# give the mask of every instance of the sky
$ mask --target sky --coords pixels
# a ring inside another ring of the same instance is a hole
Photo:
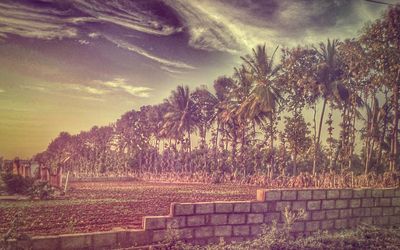
[[[213,81],[220,75],[232,75],[234,66],[240,65],[240,56],[247,54],[257,45],[265,43],[268,49],[318,43],[330,38],[346,39],[355,37],[364,25],[380,17],[387,5],[361,0],[188,0],[50,0],[34,1],[0,0],[0,156],[7,158],[19,157],[27,158],[46,149],[47,145],[62,131],[74,134],[92,127],[106,125],[116,121],[123,113],[141,106],[161,103],[177,85],[185,84],[193,89],[201,85],[212,86]],[[386,0],[389,4],[399,2]]]

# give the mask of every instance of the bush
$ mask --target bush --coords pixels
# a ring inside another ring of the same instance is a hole
[[[49,182],[41,181],[37,181],[33,183],[29,190],[29,196],[30,194],[31,198],[35,198],[36,197],[42,200],[44,199],[48,199],[52,198],[55,192],[55,191],[54,187],[51,186],[47,183]]]
[[[2,175],[2,179],[6,187],[6,191],[11,194],[28,194],[30,189],[35,181],[31,178],[25,178],[21,176],[17,175],[14,175],[10,173],[6,173]]]

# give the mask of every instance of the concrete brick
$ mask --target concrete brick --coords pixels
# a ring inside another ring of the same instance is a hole
[[[363,207],[372,207],[374,206],[374,202],[372,198],[365,198],[363,199],[362,200],[361,206]]]
[[[207,203],[199,203],[195,205],[195,213],[198,214],[209,214],[214,213],[214,203],[209,203],[209,202]]]
[[[395,189],[391,188],[389,189],[384,189],[383,192],[383,197],[391,198],[395,196]]]
[[[341,210],[340,211],[340,218],[348,218],[352,216],[352,210],[350,209],[343,209]]]
[[[282,192],[281,190],[267,190],[265,194],[265,200],[268,201],[276,201],[281,200],[281,196]]]
[[[248,225],[236,225],[238,226],[233,226],[233,236],[246,236],[250,235],[250,226]]]
[[[347,226],[347,219],[339,219],[335,220],[335,229],[345,229]]]
[[[96,249],[99,248],[109,247],[113,247],[116,246],[117,240],[117,233],[113,232],[95,232],[97,233],[92,233],[92,247]]]
[[[282,200],[296,200],[297,198],[297,191],[295,190],[285,190],[283,191],[282,192]]]
[[[216,203],[215,205],[215,209],[216,213],[229,213],[233,212],[233,204],[231,203]]]
[[[348,223],[347,227],[350,228],[355,228],[360,224],[360,220],[362,219],[358,218],[349,218],[348,221]]]
[[[251,205],[251,212],[256,213],[261,213],[268,212],[268,204],[264,202],[263,203],[259,202],[252,202]]]
[[[308,201],[307,204],[307,209],[310,210],[317,210],[321,209],[321,201]]]
[[[223,225],[227,224],[227,220],[228,216],[227,214],[213,214],[215,215],[210,215],[210,224],[213,225]]]
[[[335,207],[339,209],[346,208],[348,207],[348,200],[336,200],[335,203]]]
[[[84,234],[75,234],[61,235],[60,240],[60,249],[73,249],[86,248],[90,248],[92,244],[91,234]],[[55,246],[56,244],[49,242],[45,242],[48,244],[43,247],[40,247],[36,246],[36,248],[33,249],[47,249],[44,247],[52,246]]]
[[[266,190],[264,189],[258,189],[256,192],[256,200],[262,202],[264,202],[266,199],[265,200],[266,196]]]
[[[353,198],[364,198],[365,196],[365,189],[354,189],[353,192]]]
[[[195,238],[201,238],[212,237],[214,234],[213,229],[214,231],[214,228],[210,226],[207,226],[203,227],[199,227],[194,229],[194,234]]]
[[[380,198],[383,197],[383,190],[381,189],[372,189],[372,197],[376,198]]]
[[[341,199],[345,199],[352,198],[353,192],[353,190],[349,189],[343,189],[341,190],[340,191],[340,197]]]
[[[381,207],[374,207],[372,208],[371,209],[371,215],[374,216],[380,216],[382,215],[382,211],[383,211]]]
[[[395,189],[395,197],[400,197],[400,188],[396,188],[398,189]]]
[[[307,211],[307,209],[304,213],[304,218],[299,218],[299,221],[306,221],[311,220],[311,215],[312,211]]]
[[[311,200],[312,198],[312,191],[310,190],[299,190],[298,193],[298,200]]]
[[[258,224],[252,224],[254,225],[250,225],[250,235],[254,236],[259,235],[262,233],[262,225]]]
[[[174,211],[173,215],[179,216],[180,215],[190,215],[194,214],[194,204],[184,203],[173,203],[172,206],[174,207],[173,211]]]
[[[335,207],[335,200],[322,200],[322,209],[334,209]]]
[[[390,216],[389,219],[389,224],[392,225],[400,225],[400,217],[398,216]]]
[[[329,219],[334,219],[339,218],[339,210],[329,210],[327,211],[326,212],[326,218]]]
[[[369,208],[363,208],[364,210],[364,216],[371,216],[371,208],[367,207]]]
[[[167,230],[154,230],[152,234],[152,241],[153,243],[157,243],[165,241],[167,237]]]
[[[367,198],[371,198],[372,196],[372,189],[368,188],[366,189],[365,190],[365,196],[363,197]]]
[[[36,236],[35,238],[31,240],[31,244],[32,249],[48,249],[49,247],[50,246],[54,248],[55,249],[60,249],[61,243],[61,238],[57,236]],[[4,247],[4,248],[1,249],[14,249],[10,246],[8,246],[9,248]],[[85,247],[88,247],[86,244]],[[86,242],[82,242],[83,244]],[[89,245],[90,247],[90,243],[89,241]]]
[[[214,235],[218,237],[228,237],[232,236],[232,226],[228,225],[224,226],[215,226],[214,229]]]
[[[248,214],[247,217],[247,222],[248,224],[252,224],[263,223],[264,221],[264,214]]]
[[[178,238],[181,239],[190,239],[194,238],[194,229],[192,228],[184,228],[180,229],[176,229],[175,231],[177,235]]]
[[[187,219],[187,226],[200,226],[205,225],[205,216],[203,215],[197,215],[193,216],[188,216]]]
[[[305,231],[311,232],[318,231],[320,228],[320,222],[318,221],[308,221],[307,223],[306,221],[305,227]]]
[[[126,236],[126,241],[129,243],[127,247],[134,245],[147,245],[152,243],[152,232],[143,230],[127,230],[126,232],[125,230]],[[125,246],[120,246],[123,247]]]
[[[298,222],[293,223],[291,230],[293,232],[303,232],[305,229],[305,222],[301,221],[296,221]]]
[[[364,216],[364,208],[354,208],[352,211],[352,216],[359,217]]]
[[[400,207],[400,198],[392,198],[392,206],[395,206]]]
[[[384,226],[389,225],[389,216],[378,216],[380,217],[375,217],[374,216],[373,221],[375,225]]]
[[[315,200],[322,199],[326,199],[326,190],[313,190],[312,198]]]
[[[285,211],[286,206],[289,209],[291,209],[291,202],[289,201],[279,201],[277,202],[276,203],[276,209],[274,210],[279,211]]]
[[[175,217],[167,218],[166,221],[166,228],[170,228],[174,229],[178,228],[182,228],[186,226],[186,217],[184,216],[177,216],[179,217]]]
[[[373,217],[361,217],[360,220],[361,223],[366,224],[372,225],[373,223]]]
[[[327,199],[338,199],[340,196],[339,190],[334,189],[332,190],[328,190],[327,193]]]
[[[357,208],[361,206],[361,199],[351,199],[350,202],[350,208]]]
[[[391,204],[391,198],[380,198],[378,203],[380,207],[381,206],[390,206]]]
[[[293,201],[292,204],[292,210],[293,210],[297,211],[302,209],[303,210],[305,211],[307,208],[306,201]]]
[[[264,214],[264,222],[267,223],[271,223],[273,221],[279,221],[280,217],[280,213],[278,212],[270,212],[272,213],[268,213]]]
[[[243,203],[238,203],[234,204],[234,212],[237,213],[246,213],[250,212],[251,206],[250,202],[245,202]]]
[[[246,214],[229,214],[228,217],[228,224],[242,224],[246,223]]]
[[[313,211],[312,214],[312,220],[321,220],[325,219],[325,211]]]
[[[394,207],[394,214],[396,215],[400,215],[400,207]]]
[[[330,230],[334,228],[334,220],[323,220],[325,221],[321,221],[321,230]]]
[[[161,229],[165,229],[166,227],[166,221],[167,217],[165,216],[145,216],[143,219],[144,225],[144,229],[146,230]]]
[[[394,208],[392,207],[384,207],[382,210],[382,215],[385,216],[389,216],[394,215]]]

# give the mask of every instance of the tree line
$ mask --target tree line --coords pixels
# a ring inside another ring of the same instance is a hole
[[[227,175],[244,177],[260,174],[271,178],[275,176],[296,175],[305,171],[314,174],[318,172],[342,172],[351,171],[358,174],[393,172],[399,170],[399,125],[400,45],[400,6],[392,6],[378,20],[365,26],[357,38],[341,41],[334,39],[315,45],[308,45],[269,51],[265,45],[259,45],[249,54],[242,57],[242,65],[235,67],[232,75],[218,77],[214,82],[212,91],[203,86],[192,90],[187,86],[178,86],[163,103],[129,111],[114,123],[107,126],[93,128],[75,135],[63,132],[49,144],[47,150],[35,156],[36,161],[54,168],[62,165],[76,175],[87,176],[103,174],[144,173],[157,174],[171,172],[193,174],[200,173],[216,176]],[[311,114],[311,120],[304,117],[305,113]]]

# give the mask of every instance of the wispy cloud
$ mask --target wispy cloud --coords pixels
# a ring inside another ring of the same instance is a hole
[[[0,3],[0,33],[3,37],[7,34],[13,34],[31,38],[50,39],[69,37],[68,38],[77,36],[78,31],[76,27],[69,26],[68,23],[61,18],[66,15],[66,12],[45,8],[37,8],[10,1]]]
[[[182,31],[182,27],[176,27],[159,16],[155,15],[153,11],[144,7],[147,5],[142,5],[133,1],[98,1],[94,0],[90,1],[80,0],[75,0],[73,4],[76,8],[90,16],[95,17],[97,21],[102,22],[115,24],[131,30],[139,31],[147,34],[167,36]],[[158,3],[162,5],[162,2]]]
[[[377,18],[385,6],[372,4],[362,1],[349,1],[345,0],[329,1],[295,1],[291,0],[269,1],[234,1],[212,0],[195,1],[177,0],[166,0],[169,5],[176,10],[187,28],[189,35],[189,46],[205,50],[218,51],[237,52],[244,53],[259,44],[293,46],[303,43],[313,43],[323,41],[328,37],[344,39],[354,37],[356,31],[360,29],[365,22]]]
[[[150,97],[150,92],[154,89],[148,88],[150,87],[137,86],[133,86],[129,84],[128,84],[126,80],[122,78],[116,78],[110,81],[98,82],[101,84],[113,90],[121,90],[133,96],[138,97]]]
[[[194,69],[196,68],[192,66],[183,62],[165,59],[155,55],[139,47],[125,41],[117,39],[107,35],[104,35],[105,38],[119,47],[138,54],[145,57],[166,67],[170,67],[184,69]]]

